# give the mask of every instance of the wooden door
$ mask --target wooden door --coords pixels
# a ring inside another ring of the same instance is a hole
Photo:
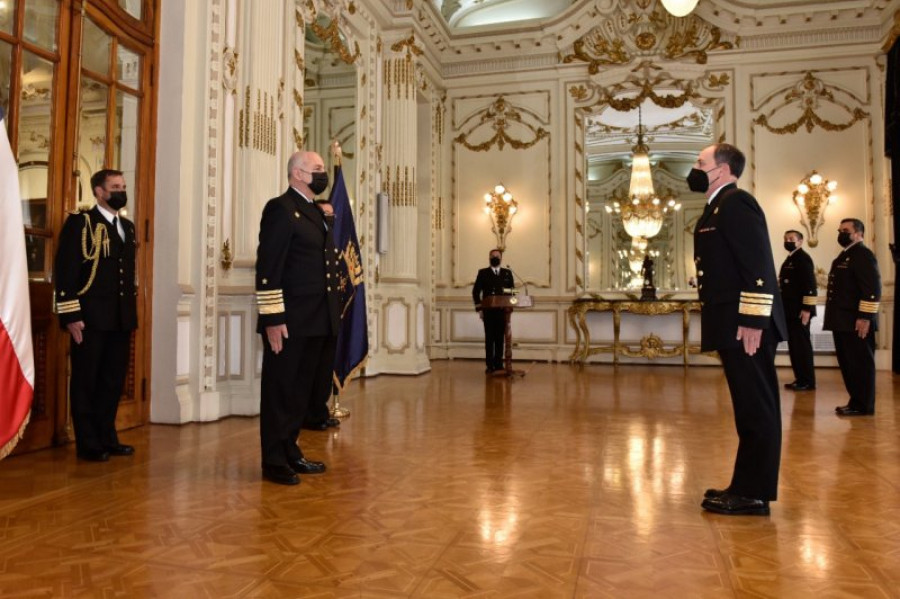
[[[35,361],[35,396],[29,425],[17,453],[63,443],[73,438],[68,416],[68,337],[59,330],[53,308],[52,266],[58,234],[68,212],[85,203],[92,204],[89,175],[103,167],[123,169],[129,189],[129,215],[138,228],[139,330],[133,339],[132,361],[120,408],[119,428],[135,427],[149,421],[149,355],[152,194],[155,94],[151,75],[157,58],[158,0],[5,0],[0,3],[0,104],[6,109],[9,138],[19,166],[29,274]]]

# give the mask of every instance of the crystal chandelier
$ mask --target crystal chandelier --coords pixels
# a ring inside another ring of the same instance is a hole
[[[649,155],[649,149],[644,143],[643,138],[641,109],[638,105],[639,116],[637,145],[633,146],[633,156],[631,178],[629,189],[629,200],[620,202],[614,201],[612,207],[606,206],[606,212],[620,214],[625,231],[633,238],[649,239],[658,234],[662,227],[666,213],[670,210],[678,210],[681,206],[671,198],[665,203],[656,195],[653,185]]]
[[[690,13],[696,6],[699,0],[661,0],[664,7],[669,13],[676,17],[683,17]]]

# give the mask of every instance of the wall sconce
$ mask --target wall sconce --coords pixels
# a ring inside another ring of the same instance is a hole
[[[484,212],[490,216],[492,224],[492,230],[497,239],[497,249],[505,252],[505,240],[507,235],[511,230],[511,222],[513,217],[517,211],[517,203],[510,192],[502,184],[498,184],[492,191],[484,196],[485,204]]]
[[[817,233],[824,221],[824,215],[827,205],[836,202],[837,196],[833,193],[837,186],[837,182],[825,179],[814,170],[804,178],[793,193],[793,201],[800,214],[801,222],[808,234],[808,243],[811,248],[818,245]]]

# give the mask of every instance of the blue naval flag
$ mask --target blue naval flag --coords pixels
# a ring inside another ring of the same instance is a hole
[[[344,180],[341,167],[337,165],[329,199],[334,211],[334,228],[333,237],[341,258],[340,271],[341,302],[342,308],[333,376],[339,394],[346,382],[356,371],[364,366],[368,354],[367,313],[363,272],[360,249],[346,186]]]

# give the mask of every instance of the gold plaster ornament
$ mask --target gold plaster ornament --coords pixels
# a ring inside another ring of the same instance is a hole
[[[487,108],[479,113],[479,119],[476,124],[452,140],[475,152],[484,152],[496,145],[502,151],[507,144],[514,149],[528,149],[543,139],[549,137],[549,132],[542,127],[537,127],[527,122],[523,117],[523,113],[535,116],[523,109],[513,106],[501,95]],[[518,124],[523,126],[534,135],[531,139],[516,139],[507,132],[513,124]],[[491,138],[481,143],[473,143],[468,140],[472,134],[486,127],[492,128],[495,132]]]

